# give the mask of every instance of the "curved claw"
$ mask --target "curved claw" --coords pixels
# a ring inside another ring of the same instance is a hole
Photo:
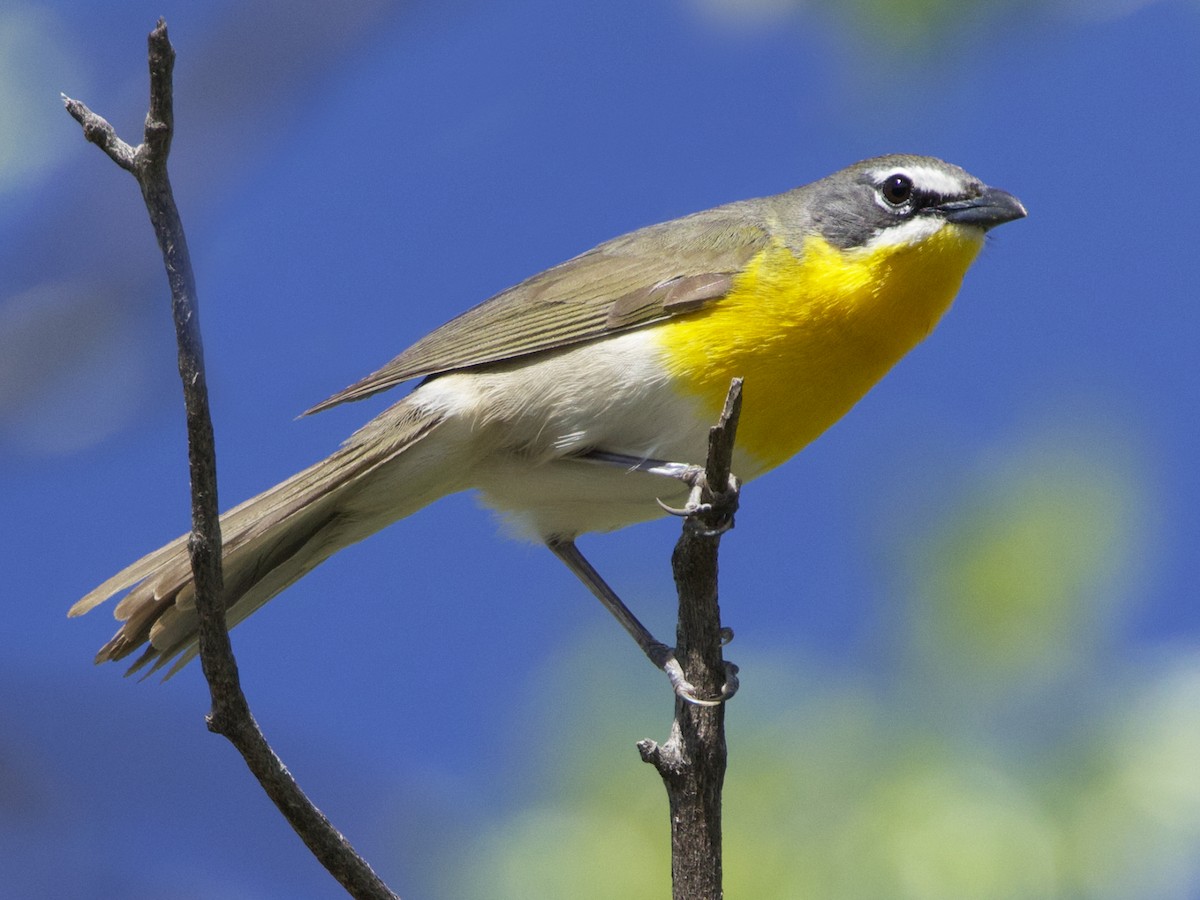
[[[721,705],[736,694],[740,684],[737,675],[739,669],[737,665],[728,661],[724,661],[725,671],[725,681],[717,698],[711,699],[704,699],[697,696],[693,685],[685,679],[682,667],[672,655],[662,666],[670,681],[676,695],[687,702],[698,706],[713,707]]]
[[[699,514],[706,513],[711,510],[711,505],[702,503],[693,505],[690,498],[688,502],[682,507],[672,507],[659,498],[656,498],[656,503],[667,513],[671,515],[683,518],[689,518]]]
[[[725,673],[726,678],[721,690],[721,697],[723,701],[732,698],[737,692],[740,686],[740,682],[738,678],[739,667],[735,664],[728,661],[724,661]]]
[[[696,525],[694,527],[695,532],[701,536],[708,538],[713,538],[721,536],[733,528],[733,521],[731,517],[718,526],[713,528],[703,528]]]
[[[728,487],[715,495],[709,490],[702,471],[691,480],[680,477],[692,485],[687,501],[682,508],[672,507],[656,497],[657,504],[668,514],[693,520],[693,525],[700,527],[694,520],[701,516],[707,516],[720,509],[723,518],[717,525],[703,529],[700,533],[707,537],[717,537],[732,529],[734,523],[733,514],[736,510],[738,493],[740,489],[740,480],[731,473],[728,478]],[[714,499],[708,503],[702,499],[707,490]]]
[[[722,516],[722,520],[714,526],[706,530],[705,535],[713,537],[723,534],[734,527],[734,514],[737,509],[741,483],[734,473],[729,473],[727,487],[722,491],[714,493],[712,503],[705,504],[709,511],[717,509]]]

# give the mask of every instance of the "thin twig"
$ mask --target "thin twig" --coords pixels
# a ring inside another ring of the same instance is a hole
[[[356,898],[398,899],[302,791],[267,742],[252,716],[243,691],[229,638],[222,596],[221,548],[215,450],[207,392],[195,281],[181,220],[166,171],[173,132],[173,69],[175,52],[169,40],[165,21],[161,17],[149,37],[150,101],[142,143],[134,148],[120,139],[111,125],[80,102],[63,96],[64,107],[82,125],[85,137],[138,180],[163,257],[171,292],[186,410],[193,525],[189,543],[199,622],[199,650],[204,675],[209,685],[212,704],[207,728],[230,739],[273,802],[324,867]]]
[[[718,426],[711,428],[702,507],[686,521],[672,560],[679,599],[676,656],[699,696],[728,696],[733,686],[726,683],[736,677],[736,668],[722,659],[722,647],[733,635],[721,627],[717,590],[717,558],[720,536],[732,526],[738,498],[737,482],[730,473],[741,400],[741,379],[733,379]],[[721,795],[727,756],[724,729],[724,705],[704,706],[677,699],[670,737],[663,745],[647,739],[637,744],[643,760],[654,765],[662,778],[669,797],[672,840],[672,879],[674,900],[719,900],[722,895]]]

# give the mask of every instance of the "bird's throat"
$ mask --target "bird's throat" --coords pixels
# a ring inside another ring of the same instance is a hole
[[[696,395],[715,418],[733,376],[745,378],[743,411],[738,437],[739,446],[766,469],[778,465],[799,451],[847,412],[895,363],[929,333],[957,295],[963,276],[982,246],[981,230],[947,225],[919,242],[840,250],[820,238],[808,238],[798,254],[777,241],[763,250],[736,279],[728,296],[709,307],[661,326],[661,346],[666,365],[680,391]]]

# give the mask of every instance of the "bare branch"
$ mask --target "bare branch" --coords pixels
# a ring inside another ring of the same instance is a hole
[[[159,166],[165,171],[173,133],[174,118],[173,107],[173,71],[176,53],[168,38],[165,20],[160,18],[155,29],[148,35],[148,57],[150,88],[149,108],[145,122],[143,143],[141,149],[150,165]]]
[[[172,75],[175,52],[169,40],[165,21],[160,19],[148,39],[151,94],[143,143],[133,148],[118,137],[110,124],[78,101],[63,97],[67,111],[82,125],[86,139],[100,146],[118,165],[132,173],[139,183],[163,258],[170,285],[186,411],[193,526],[188,544],[196,590],[201,665],[210,689],[212,707],[207,722],[209,729],[230,739],[262,787],[316,857],[353,897],[375,900],[397,900],[395,896],[318,809],[308,799],[266,741],[251,713],[243,691],[229,638],[222,596],[221,545],[215,451],[206,384],[195,281],[182,223],[173,195],[166,168],[173,130],[173,98]]]
[[[114,129],[108,121],[93,112],[83,103],[61,94],[64,105],[69,114],[82,126],[85,138],[98,146],[115,162],[122,168],[132,172],[135,160],[135,149],[117,136]]]
[[[722,647],[733,635],[721,627],[717,591],[717,554],[721,535],[732,527],[738,500],[737,481],[730,473],[741,400],[742,379],[733,379],[719,423],[711,431],[701,508],[687,519],[671,560],[679,598],[676,656],[699,696],[729,696],[736,687],[736,666],[723,660]],[[671,735],[663,745],[647,739],[637,744],[643,759],[656,767],[668,792],[672,837],[672,876],[674,900],[719,900],[722,895],[721,795],[727,756],[724,729],[724,705],[696,705],[677,698]]]

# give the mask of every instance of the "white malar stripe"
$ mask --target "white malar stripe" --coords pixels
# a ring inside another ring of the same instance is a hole
[[[956,196],[962,193],[966,186],[963,180],[953,173],[943,169],[924,166],[909,166],[903,167],[882,168],[870,171],[870,175],[875,182],[880,183],[893,175],[903,175],[908,177],[919,190],[946,196]]]
[[[881,247],[904,244],[915,244],[929,238],[947,224],[939,215],[918,215],[913,218],[888,226],[877,232],[861,247],[865,253]]]

